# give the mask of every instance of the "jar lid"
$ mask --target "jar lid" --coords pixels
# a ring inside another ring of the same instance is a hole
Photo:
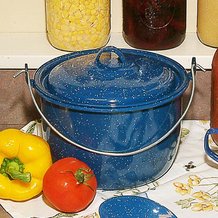
[[[37,86],[42,88],[41,93],[47,93],[50,98],[55,99],[59,105],[67,105],[72,108],[79,107],[84,109],[97,110],[132,110],[132,108],[144,108],[153,107],[170,101],[182,94],[187,87],[188,83],[188,78],[184,68],[179,64],[169,58],[153,53],[139,50],[123,49],[119,49],[115,47],[109,46],[95,52],[93,50],[84,52],[71,58],[64,56],[55,64],[51,61],[50,65],[55,65],[45,71],[45,65],[39,72],[46,71],[45,79],[37,79],[41,84]]]

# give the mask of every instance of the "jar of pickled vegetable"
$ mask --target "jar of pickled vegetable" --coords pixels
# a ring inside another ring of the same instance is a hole
[[[181,44],[185,38],[186,28],[186,0],[123,0],[123,36],[125,40],[130,46],[141,49],[160,50],[172,48],[177,46]]]
[[[218,49],[217,49],[214,55],[212,63],[211,86],[211,111],[210,120],[210,124],[212,128],[218,128]],[[218,134],[214,134],[215,135],[212,135],[213,140],[218,146]]]
[[[46,13],[47,31],[47,35],[48,39],[52,46],[58,49],[68,51],[75,51],[98,48],[102,47],[108,42],[110,35],[110,0],[46,0]]]
[[[199,38],[202,43],[208,46],[214,47],[218,47],[218,0],[198,0],[198,4],[197,23],[197,33]]]

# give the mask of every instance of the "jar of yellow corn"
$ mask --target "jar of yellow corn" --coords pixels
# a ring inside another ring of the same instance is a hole
[[[98,48],[102,47],[108,42],[110,34],[110,0],[46,0],[46,17],[47,35],[48,39],[52,46],[58,49],[68,51],[75,51]]]

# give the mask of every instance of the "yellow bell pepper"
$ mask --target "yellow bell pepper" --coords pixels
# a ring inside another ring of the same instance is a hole
[[[37,195],[41,193],[43,183],[42,183],[44,175],[47,170],[51,165],[52,161],[49,144],[45,140],[38,136],[23,132],[17,129],[6,129],[0,132],[0,166],[1,164],[0,173],[0,199],[8,199],[16,201],[24,201],[32,198]]]

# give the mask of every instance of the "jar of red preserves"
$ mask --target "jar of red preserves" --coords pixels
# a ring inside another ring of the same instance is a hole
[[[212,69],[211,86],[211,111],[210,120],[210,124],[212,128],[218,128],[218,49],[217,49],[214,55],[212,63]],[[212,135],[213,140],[218,146],[218,134],[214,134],[215,135]]]
[[[131,46],[135,48],[153,50],[158,50],[169,49],[177,46],[181,44],[185,38],[186,28],[186,0],[123,0],[123,36],[126,42]]]

